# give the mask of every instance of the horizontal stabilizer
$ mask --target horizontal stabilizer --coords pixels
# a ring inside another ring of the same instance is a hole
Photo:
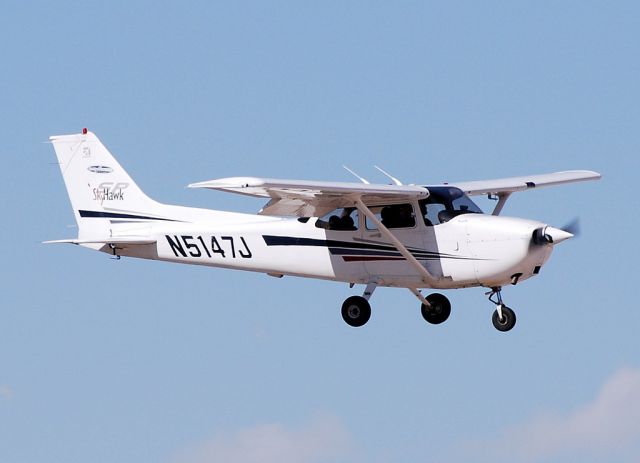
[[[157,241],[153,239],[137,237],[128,237],[124,236],[122,237],[112,237],[100,239],[68,239],[44,241],[43,244],[54,244],[63,243],[80,245],[85,244],[122,245],[146,245],[155,244]]]

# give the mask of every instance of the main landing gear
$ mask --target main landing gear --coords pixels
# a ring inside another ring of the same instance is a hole
[[[356,327],[363,326],[370,319],[371,313],[371,308],[369,302],[364,297],[358,296],[351,296],[345,300],[342,306],[342,316],[345,322],[351,326]]]
[[[362,296],[352,296],[346,299],[342,306],[342,316],[345,322],[351,326],[356,327],[362,326],[368,322],[371,316],[371,307],[368,301],[378,284],[369,283]],[[450,301],[443,294],[433,293],[425,297],[417,288],[408,288],[421,302],[421,312],[423,317],[428,323],[436,325],[443,323],[449,318],[451,311]],[[504,332],[511,330],[516,325],[516,316],[513,310],[506,306],[502,300],[500,287],[495,287],[487,293],[488,299],[497,306],[492,316],[492,323],[497,330]]]
[[[363,296],[351,296],[345,300],[342,306],[342,316],[345,322],[351,326],[356,327],[364,326],[370,318],[371,314],[371,307],[368,301],[377,286],[375,283],[369,283],[365,289]]]
[[[426,321],[431,324],[441,324],[447,320],[451,312],[451,305],[448,299],[443,295],[438,293],[434,293],[427,296],[426,299],[429,304],[428,306],[423,303],[421,305],[421,314]]]
[[[367,323],[371,315],[371,307],[368,301],[377,285],[374,283],[369,283],[365,290],[363,296],[351,296],[345,300],[342,306],[342,316],[345,322],[351,326],[356,327],[360,327]],[[424,319],[431,324],[441,324],[447,320],[451,312],[451,305],[448,299],[444,295],[437,293],[430,294],[425,298],[418,289],[410,288],[411,292],[422,302],[421,308],[421,312]]]

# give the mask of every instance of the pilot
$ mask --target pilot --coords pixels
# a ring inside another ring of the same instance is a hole
[[[444,209],[438,213],[438,218],[441,224],[448,222],[449,220],[455,216],[454,212]]]

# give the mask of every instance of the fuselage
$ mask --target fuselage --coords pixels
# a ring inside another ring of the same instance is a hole
[[[392,229],[393,233],[427,269],[437,280],[436,284],[427,285],[416,270],[378,230],[370,229],[364,217],[359,215],[351,230],[324,228],[319,218],[281,218],[163,205],[163,211],[172,221],[156,220],[142,224],[131,223],[113,224],[114,236],[139,234],[156,240],[154,245],[123,247],[116,252],[121,255],[190,264],[229,268],[267,273],[274,276],[290,275],[364,284],[374,282],[382,286],[452,288],[479,286],[495,287],[524,280],[538,273],[550,254],[553,246],[532,244],[533,232],[546,224],[535,221],[475,213],[461,214],[443,223],[428,226],[418,215],[412,226]],[[111,253],[112,249],[105,247],[101,250]]]

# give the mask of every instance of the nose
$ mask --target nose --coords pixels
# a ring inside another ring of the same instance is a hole
[[[564,230],[560,229],[550,226],[542,227],[535,230],[533,236],[533,240],[535,244],[557,244],[568,239],[573,237],[574,235]]]

